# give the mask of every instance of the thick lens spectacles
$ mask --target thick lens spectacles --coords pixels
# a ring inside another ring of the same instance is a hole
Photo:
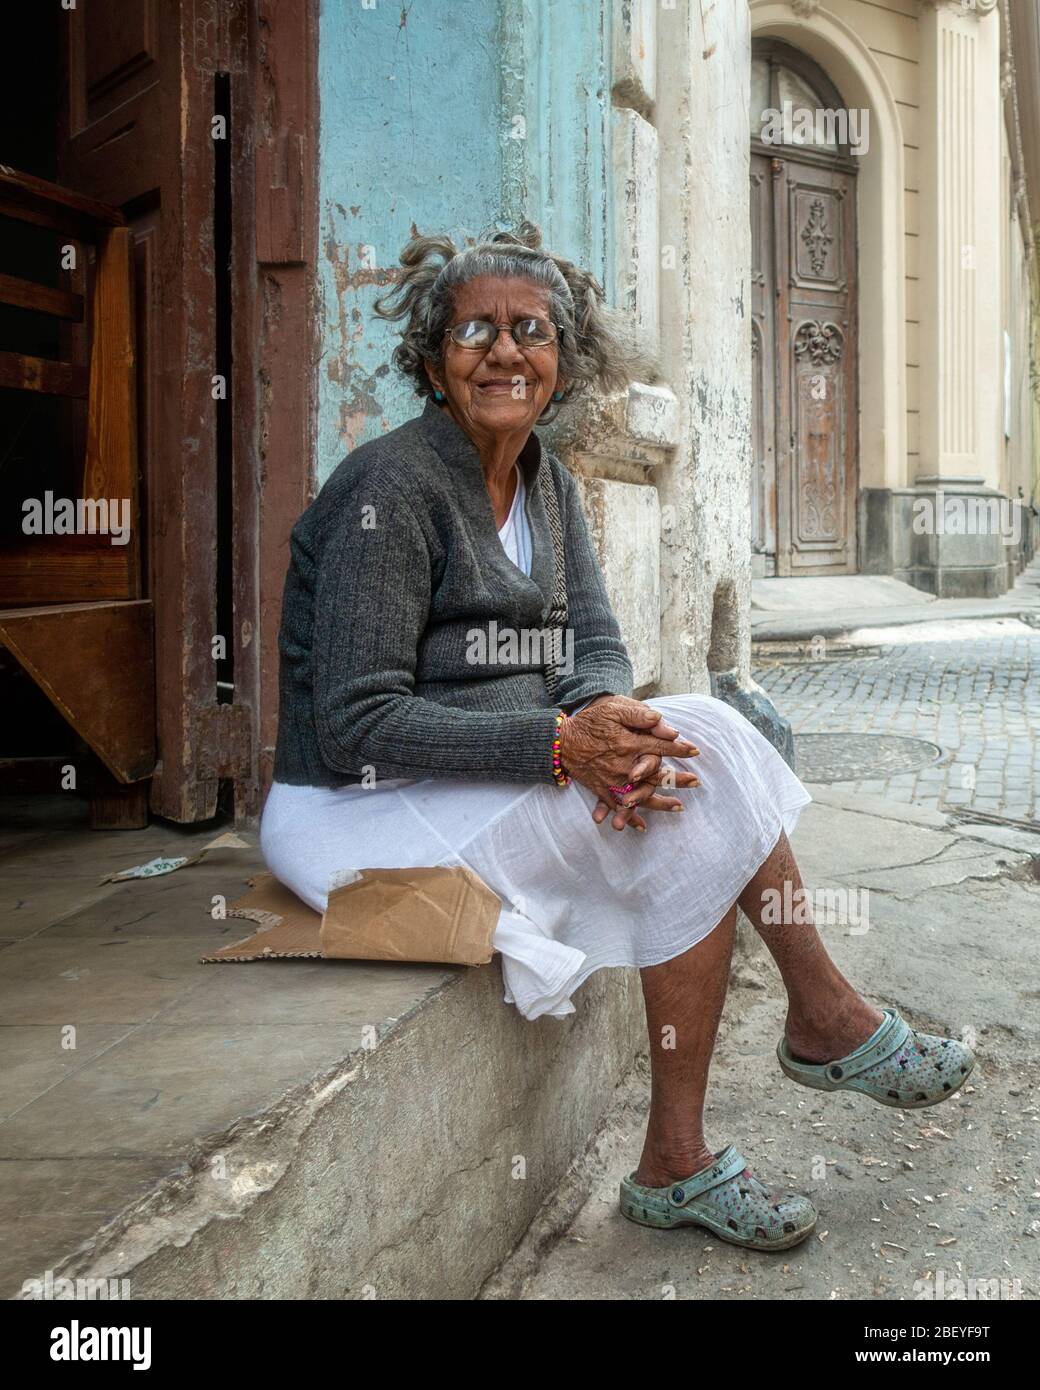
[[[511,324],[498,325],[482,320],[472,320],[461,322],[446,330],[445,336],[450,337],[454,343],[463,348],[487,351],[496,342],[500,329],[507,328],[516,343],[522,348],[539,347],[551,344],[562,335],[556,324],[544,318],[523,318]]]

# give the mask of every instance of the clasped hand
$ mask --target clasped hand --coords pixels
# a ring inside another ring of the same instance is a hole
[[[577,714],[564,721],[560,736],[561,761],[572,779],[593,790],[599,798],[592,814],[597,825],[613,812],[612,827],[621,831],[628,825],[645,832],[646,824],[641,812],[647,810],[682,811],[683,803],[678,798],[659,794],[655,788],[698,786],[700,780],[691,772],[662,768],[663,757],[686,758],[696,756],[700,751],[666,723],[659,712],[643,702],[624,696],[605,695],[590,703]],[[621,807],[608,788],[633,783]]]

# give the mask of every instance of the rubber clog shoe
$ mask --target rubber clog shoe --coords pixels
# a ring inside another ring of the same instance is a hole
[[[659,1189],[635,1184],[632,1174],[622,1179],[620,1186],[620,1210],[625,1217],[638,1224],[663,1229],[684,1225],[700,1226],[728,1243],[759,1250],[786,1250],[806,1239],[818,1220],[816,1209],[807,1197],[795,1193],[774,1194],[751,1173],[742,1154],[731,1144],[716,1155],[714,1164],[684,1180]]]
[[[976,1062],[972,1049],[959,1040],[913,1031],[895,1009],[884,1009],[885,1020],[873,1036],[848,1056],[821,1065],[798,1060],[791,1054],[783,1037],[776,1050],[781,1069],[793,1081],[816,1090],[859,1092],[884,1105],[908,1109],[932,1107],[953,1095],[965,1083]]]

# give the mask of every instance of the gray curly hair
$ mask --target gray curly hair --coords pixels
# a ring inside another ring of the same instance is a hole
[[[657,365],[653,358],[635,343],[621,318],[605,306],[603,288],[590,273],[542,248],[540,228],[525,219],[516,233],[501,231],[475,245],[460,249],[446,236],[414,235],[399,254],[403,271],[394,288],[374,303],[377,316],[392,321],[405,320],[392,360],[401,373],[412,380],[417,396],[428,397],[433,391],[424,363],[440,361],[458,287],[479,277],[519,277],[547,290],[551,317],[562,329],[558,345],[560,373],[565,382],[562,404],[591,387],[605,391],[620,390],[636,379],[653,380]],[[559,403],[550,402],[539,421],[546,424],[555,417]]]

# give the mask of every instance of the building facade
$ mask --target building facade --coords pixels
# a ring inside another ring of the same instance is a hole
[[[753,69],[751,117],[754,248],[755,479],[753,501],[755,567],[758,574],[886,573],[943,597],[1003,594],[1033,552],[1037,495],[1037,268],[1032,228],[1037,206],[1037,8],[1027,0],[888,0],[882,5],[860,0],[750,0]],[[802,108],[848,114],[849,120],[797,129],[788,116]]]
[[[53,56],[50,85],[11,67],[3,154],[7,239],[4,380],[12,541],[0,543],[0,610],[20,613],[21,637],[1,626],[0,691],[46,754],[17,775],[47,789],[71,762],[96,781],[96,824],[206,820],[222,809],[255,820],[271,776],[277,719],[277,636],[290,528],[350,448],[405,421],[421,405],[390,365],[394,329],[372,315],[413,229],[467,242],[530,218],[549,248],[591,269],[658,363],[651,380],[568,409],[547,437],[578,479],[641,695],[716,690],[779,732],[750,680],[750,592],[753,577],[887,572],[940,595],[1003,593],[1033,551],[1037,492],[1037,261],[1032,230],[1040,213],[1040,0],[415,0],[113,0],[105,7],[38,7],[33,51]],[[83,501],[106,479],[99,429],[117,419],[133,519],[132,563],[112,581],[112,555],[92,538],[21,536],[22,484]],[[112,348],[112,317],[90,276],[89,228],[129,264],[118,271],[120,348]],[[31,410],[13,390],[69,395],[68,412]],[[104,653],[132,622],[134,659],[108,662]],[[84,248],[76,270],[58,261],[57,233]],[[23,303],[41,306],[58,327],[14,321]],[[61,424],[59,450],[39,424]]]

